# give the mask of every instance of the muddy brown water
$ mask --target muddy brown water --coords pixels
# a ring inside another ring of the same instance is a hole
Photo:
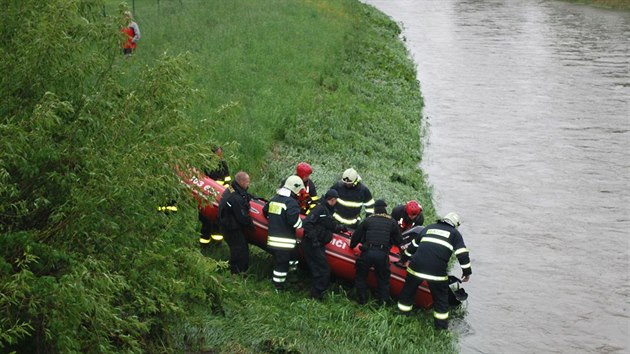
[[[461,353],[630,353],[630,109],[630,12],[616,12],[557,1],[533,0],[365,0],[403,25],[406,44],[418,66],[418,77],[425,100],[426,138],[422,166],[430,179],[438,212],[458,211],[464,222],[460,229],[472,254],[473,275],[466,288],[470,296],[465,317],[452,319],[452,330],[460,335]],[[452,273],[461,275],[457,266]]]

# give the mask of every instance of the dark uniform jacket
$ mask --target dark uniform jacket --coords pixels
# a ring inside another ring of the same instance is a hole
[[[391,213],[392,218],[397,222],[402,232],[403,231],[407,230],[415,226],[419,226],[423,225],[424,221],[424,217],[422,212],[413,220],[410,219],[405,209],[407,205],[399,205],[394,208]]]
[[[350,246],[352,248],[356,247],[361,242],[365,248],[377,248],[389,251],[392,245],[397,245],[398,247],[401,243],[401,236],[399,228],[396,222],[387,214],[374,214],[363,221],[357,228],[352,235]]]
[[[216,169],[212,170],[204,169],[204,174],[208,177],[214,180],[223,185],[226,185],[230,183],[231,179],[228,167],[226,161],[222,159],[219,162],[219,164]]]
[[[369,189],[364,184],[360,183],[351,188],[346,187],[342,181],[340,181],[330,188],[336,190],[339,195],[333,216],[339,222],[343,224],[352,226],[360,221],[360,214],[362,207],[365,207],[366,215],[368,216],[374,213],[374,200]]]
[[[267,244],[268,248],[274,249],[287,250],[292,249],[296,246],[295,230],[302,227],[302,221],[300,217],[300,208],[296,199],[291,196],[291,192],[285,188],[278,189],[278,194],[271,199],[263,208],[263,213],[268,219],[268,239]]]
[[[332,216],[335,208],[331,206],[323,199],[310,213],[304,220],[304,237],[309,239],[314,246],[324,245],[330,242],[333,237],[332,233],[341,229]]]
[[[429,225],[420,232],[405,251],[401,259],[404,262],[410,258],[412,259],[407,269],[408,272],[422,279],[437,281],[448,281],[447,267],[450,257],[454,252],[459,262],[464,276],[470,275],[472,273],[469,253],[467,249],[462,236],[456,228],[444,222],[437,222],[437,223]]]
[[[222,230],[230,230],[250,228],[254,227],[252,219],[249,213],[250,207],[249,203],[250,203],[251,196],[234,181],[224,192],[220,201],[218,211],[220,224]]]

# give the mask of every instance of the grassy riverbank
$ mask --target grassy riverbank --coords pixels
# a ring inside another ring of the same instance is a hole
[[[626,11],[630,10],[630,0],[564,0],[575,3],[595,6],[605,8],[619,10],[626,10]]]
[[[3,42],[1,127],[4,137],[0,151],[0,176],[2,180],[0,281],[3,285],[0,308],[6,315],[0,326],[0,349],[22,352],[170,352],[273,353],[350,352],[420,352],[445,353],[457,351],[451,334],[434,332],[430,312],[420,312],[409,318],[396,315],[392,308],[360,307],[348,299],[347,288],[339,284],[322,304],[306,300],[309,276],[302,276],[287,294],[273,293],[269,279],[271,257],[255,249],[249,275],[233,278],[224,270],[225,248],[201,254],[197,248],[196,208],[186,189],[178,189],[171,162],[200,166],[209,162],[211,144],[223,144],[232,171],[243,169],[252,175],[251,192],[268,198],[299,161],[308,160],[316,170],[312,176],[323,193],[349,165],[357,169],[376,197],[386,199],[391,205],[412,198],[422,201],[428,221],[435,217],[429,190],[417,165],[422,157],[420,120],[421,99],[413,65],[399,39],[399,27],[377,11],[353,0],[256,1],[135,0],[135,15],[144,36],[134,57],[124,60],[119,53],[116,22],[121,12],[117,1],[107,1],[104,7],[93,1],[57,0],[44,3],[35,0],[9,3],[2,16]],[[178,199],[179,213],[168,216],[156,215],[154,206],[170,198]]]

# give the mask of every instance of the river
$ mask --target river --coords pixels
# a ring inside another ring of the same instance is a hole
[[[427,136],[421,165],[434,189],[434,202],[439,214],[457,210],[464,222],[460,228],[472,255],[473,275],[465,287],[470,296],[465,317],[451,319],[452,330],[459,335],[461,353],[630,353],[630,108],[630,12],[616,12],[557,1],[530,0],[364,0],[402,24],[405,42],[418,67],[418,78],[425,101],[424,119]],[[456,266],[452,273],[462,274]]]

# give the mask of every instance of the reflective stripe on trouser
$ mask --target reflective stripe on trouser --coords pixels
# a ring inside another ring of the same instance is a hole
[[[279,250],[275,249],[277,250],[272,250],[273,253],[274,263],[272,275],[272,282],[276,288],[283,288],[285,284],[287,276],[290,266],[290,261],[296,258],[295,253],[293,249],[283,249]]]
[[[202,244],[208,244],[212,241],[219,243],[217,242],[222,242],[224,238],[223,235],[219,234],[211,234],[209,239],[203,236],[203,235],[199,238],[199,242]]]
[[[160,206],[156,208],[158,209],[157,210],[161,212],[177,212],[178,210],[176,206]]]
[[[268,246],[272,248],[278,248],[290,250],[294,248],[295,248],[297,242],[295,239],[275,236],[268,236],[267,245]]]
[[[423,280],[409,273],[407,273],[404,285],[399,295],[399,300],[397,305],[399,310],[403,312],[408,312],[412,310],[416,294],[418,287]]]
[[[448,285],[448,281],[428,281],[428,283],[431,293],[433,301],[434,319],[434,324],[437,329],[448,329],[448,319],[449,315],[448,300],[448,293],[450,289]]]
[[[298,260],[292,260],[290,261],[289,262],[289,271],[296,271],[298,266],[299,262]]]

